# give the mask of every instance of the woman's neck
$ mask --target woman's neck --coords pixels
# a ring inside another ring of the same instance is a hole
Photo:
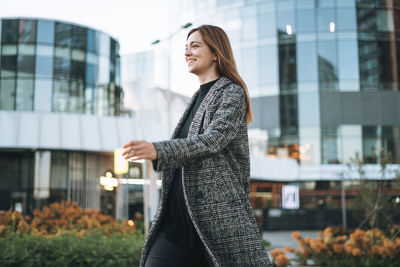
[[[200,85],[210,82],[219,78],[221,76],[215,71],[210,71],[210,72],[200,75],[198,75],[198,77]]]

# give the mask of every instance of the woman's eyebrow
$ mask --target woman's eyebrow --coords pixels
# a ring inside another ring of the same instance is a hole
[[[192,45],[194,43],[203,44],[199,41],[192,41],[192,43],[191,41],[189,45]],[[187,43],[186,46],[187,48]]]

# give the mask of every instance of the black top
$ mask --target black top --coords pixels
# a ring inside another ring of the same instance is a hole
[[[173,242],[183,246],[193,248],[198,237],[190,218],[186,206],[183,192],[182,177],[182,167],[175,170],[175,174],[173,179],[169,196],[167,202],[167,206],[163,221],[161,224],[161,231],[165,232],[166,238]],[[195,114],[198,108],[211,87],[213,86],[218,79],[201,85],[199,94],[195,101],[178,134],[178,138],[187,138],[190,125]]]

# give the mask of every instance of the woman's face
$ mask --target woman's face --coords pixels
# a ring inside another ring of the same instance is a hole
[[[212,52],[208,46],[204,41],[199,31],[195,31],[188,37],[186,45],[185,56],[188,66],[188,71],[196,75],[201,75],[206,73],[210,71],[213,65],[213,61],[216,60],[216,55]]]

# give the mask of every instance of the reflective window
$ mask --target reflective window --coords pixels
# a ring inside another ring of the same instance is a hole
[[[393,42],[389,41],[377,41],[378,48],[379,62],[379,84],[382,90],[394,90],[397,88],[398,78],[397,76],[398,74],[397,68],[398,64],[396,61],[396,53],[393,48]]]
[[[103,86],[99,85],[101,86],[97,86],[94,91],[94,110],[95,114],[97,114],[101,116],[104,115],[106,115],[108,111],[108,102],[107,91],[107,87]]]
[[[258,73],[259,84],[263,86],[264,85],[271,85],[278,86],[278,65],[277,50],[276,46],[265,46],[259,48],[259,54],[258,69],[259,75]]]
[[[364,157],[365,161],[365,163],[369,164],[378,163],[378,160],[379,154],[381,150],[381,127],[371,126],[363,126],[362,129],[362,139],[363,149],[362,153]]]
[[[37,24],[38,29],[37,36],[37,43],[49,44],[53,44],[54,42],[54,30],[55,26],[53,21],[41,20],[39,20]]]
[[[60,48],[56,47],[55,53],[54,68],[54,77],[55,79],[64,80],[68,81],[70,76],[71,68],[70,54],[70,50],[67,48]]]
[[[100,34],[99,45],[99,51],[101,56],[103,56],[108,57],[110,54],[110,40],[109,36],[108,36],[103,33]]]
[[[96,31],[89,29],[87,31],[87,49],[90,51],[97,53],[98,51],[98,35]]]
[[[257,57],[258,57],[256,48],[251,48],[253,49],[243,49],[242,52],[242,65],[245,72],[243,72],[244,79],[250,88],[251,87],[257,87],[257,71],[254,71],[254,67],[257,66]]]
[[[282,135],[297,135],[298,129],[298,101],[297,99],[298,95],[296,94],[282,94],[279,96],[280,118],[280,126],[282,130]]]
[[[321,161],[320,128],[318,127],[305,127],[301,126],[299,130],[299,141],[300,165],[320,165]]]
[[[53,111],[60,112],[67,112],[69,91],[69,85],[68,81],[56,80],[54,80],[53,101]]]
[[[294,9],[295,5],[295,1],[293,0],[278,0],[280,1],[276,1],[278,5],[278,10],[279,10]]]
[[[335,5],[335,0],[316,0],[316,4],[318,8],[325,7],[334,7]],[[348,0],[351,1],[353,0]]]
[[[18,20],[3,20],[2,27],[2,40],[3,44],[17,43],[18,39],[18,28],[19,30],[18,24]]]
[[[72,60],[71,63],[71,78],[74,79],[82,81],[84,81],[85,77],[85,64],[84,62],[76,61]]]
[[[85,113],[88,114],[93,114],[94,111],[93,110],[94,92],[94,90],[93,86],[89,86],[91,85],[87,86],[86,85],[85,92]]]
[[[36,78],[35,80],[34,99],[34,110],[37,111],[51,112],[52,102],[51,104],[52,98],[52,87],[53,83],[51,79],[40,79]]]
[[[247,17],[242,19],[242,37],[243,41],[253,40],[257,38],[257,21],[255,16],[253,17]]]
[[[358,0],[336,0],[336,3],[337,7],[355,7],[356,5],[356,1]]]
[[[336,42],[332,41],[319,41],[318,46],[318,71],[319,81],[320,87],[322,91],[329,91],[336,90],[338,85],[338,81],[337,58],[337,49]]]
[[[318,70],[317,65],[317,51],[315,42],[308,42],[306,43],[297,43],[297,62],[298,78],[298,82],[307,81],[318,81],[317,70]]]
[[[73,48],[84,50],[86,49],[86,35],[87,37],[86,29],[82,27],[76,26],[72,26],[71,29],[71,36],[72,40],[70,41],[72,42],[71,44]]]
[[[337,9],[337,15],[338,27],[339,31],[356,31],[357,29],[356,13],[355,9],[350,9],[341,8]]]
[[[386,156],[389,163],[393,163],[398,164],[400,163],[400,134],[399,136],[400,131],[400,127],[398,126],[383,126],[382,129],[382,149],[385,153]]]
[[[74,112],[83,113],[84,111],[84,85],[83,80],[77,80],[73,79],[72,81],[71,79],[70,90],[69,98],[68,105],[69,103],[68,111],[70,112]]]
[[[98,74],[99,74],[98,81],[99,84],[107,84],[109,81],[110,76],[109,78],[110,63],[108,58],[101,56],[99,57]]]
[[[317,12],[317,19],[318,31],[323,32],[333,32],[332,29],[333,25],[336,25],[335,12],[335,10],[333,9],[328,8],[324,8],[322,9],[318,9]]]
[[[373,8],[357,8],[357,17],[358,31],[362,33],[366,33],[370,34],[375,33],[377,21],[375,9]]]
[[[392,10],[378,10],[376,11],[377,21],[377,29],[378,31],[389,32],[393,32],[394,30],[394,25],[393,14]]]
[[[272,13],[268,14],[258,15],[258,32],[259,38],[261,38],[271,36],[275,36],[276,34],[276,28],[275,17],[275,13]]]
[[[19,43],[33,43],[35,42],[36,34],[36,21],[30,20],[20,20],[19,23]]]
[[[338,129],[338,133],[340,137],[339,158],[340,162],[344,163],[348,163],[352,157],[353,159],[356,153],[362,153],[362,131],[360,125],[341,125]]]
[[[314,32],[316,23],[315,20],[315,13],[314,9],[309,9],[301,10],[301,9],[297,11],[297,28],[299,32]]]
[[[291,90],[296,88],[297,86],[296,52],[296,44],[288,44],[286,45],[279,45],[279,81],[281,90]]]
[[[298,0],[296,1],[297,7],[298,8],[314,8],[315,6],[315,2],[317,1],[313,0]]]
[[[0,20],[0,45],[2,41],[2,20]]]
[[[16,84],[15,79],[10,79],[2,78],[0,81],[1,82],[0,91],[0,109],[3,110],[14,110],[15,104],[15,88]]]
[[[16,93],[16,110],[24,110],[29,111],[33,110],[33,79],[19,79],[17,80]]]
[[[359,91],[359,73],[358,50],[358,42],[356,41],[339,40],[338,45],[338,52],[339,88],[342,91]]]
[[[52,77],[53,75],[53,47],[40,45],[36,47],[36,63],[35,72],[37,77]]]
[[[296,30],[295,21],[294,11],[284,11],[286,12],[282,12],[278,13],[278,34],[280,38],[286,38],[286,35],[292,35],[294,34]]]
[[[337,129],[336,127],[323,127],[325,128],[321,128],[321,132],[322,136],[321,135],[322,145],[322,164],[336,164],[340,163],[339,157],[339,153],[338,149],[340,145],[339,142],[338,136]]]
[[[97,56],[93,55],[95,54],[88,53],[87,55],[86,70],[86,83],[92,85],[94,85],[97,79]]]
[[[17,46],[15,45],[4,45],[2,46],[1,67],[1,77],[14,77],[16,76],[17,64]]]
[[[358,41],[359,48],[359,52],[360,82],[361,90],[368,91],[375,91],[378,89],[379,77],[379,67],[378,52],[379,54],[377,42],[373,41]]]
[[[25,77],[33,78],[35,63],[35,55],[34,57],[35,51],[35,46],[33,45],[19,45],[18,50],[17,62],[18,70],[18,78]]]
[[[67,189],[68,173],[68,154],[64,152],[51,151],[51,172],[50,187],[53,189]]]
[[[71,47],[72,40],[71,35],[71,28],[72,26],[67,24],[61,23],[56,22],[55,27],[55,45],[61,47]]]
[[[320,107],[319,94],[320,93],[317,92],[313,93],[299,93],[298,95],[299,121],[299,125],[317,126],[320,122]]]

